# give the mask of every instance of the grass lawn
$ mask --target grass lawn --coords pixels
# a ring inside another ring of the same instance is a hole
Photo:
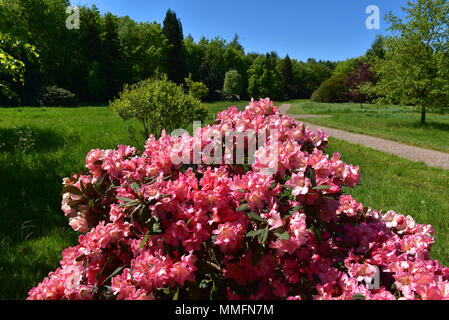
[[[298,103],[293,103],[289,113],[294,114],[328,114],[333,116],[328,118],[314,118],[308,119],[305,121],[315,124],[339,129],[356,133],[360,133],[396,141],[406,144],[428,149],[438,150],[444,152],[449,152],[449,114],[444,114],[428,113],[426,122],[423,126],[420,122],[420,112],[412,108],[403,108],[396,106],[385,106],[381,107],[374,105],[364,105],[361,109],[360,104],[348,103],[337,104],[306,102],[300,102]]]
[[[94,148],[113,148],[118,144],[135,144],[129,137],[127,129],[130,124],[121,122],[107,107],[83,107],[75,109],[53,108],[28,108],[0,109],[0,173],[2,180],[0,187],[0,278],[0,299],[25,299],[28,290],[42,280],[51,271],[57,268],[61,252],[65,247],[76,244],[77,236],[69,227],[60,207],[62,178],[84,169],[84,160],[87,152]],[[343,142],[331,140],[330,151],[341,151],[344,160],[361,166],[362,186],[350,191],[360,201],[367,205],[381,209],[392,209],[414,216],[419,223],[432,223],[437,231],[437,241],[433,256],[448,264],[448,252],[449,244],[448,221],[445,216],[449,211],[449,179],[447,171],[431,168]],[[247,102],[206,103],[211,113],[209,121],[216,112],[230,105],[245,106]]]

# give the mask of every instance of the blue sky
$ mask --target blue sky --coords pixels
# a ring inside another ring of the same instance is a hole
[[[182,23],[185,37],[190,33],[197,42],[203,36],[210,38],[218,36],[231,41],[235,33],[239,34],[241,42],[247,52],[253,51],[263,53],[276,50],[282,58],[288,53],[292,57],[303,61],[310,57],[317,59],[342,60],[364,54],[369,47],[377,34],[385,34],[386,25],[383,19],[384,15],[390,11],[397,15],[402,16],[401,6],[405,5],[406,0],[279,0],[275,1],[257,0],[229,0],[225,1],[207,0],[72,0],[72,4],[96,5],[102,14],[109,11],[118,16],[128,15],[136,21],[156,21],[162,24],[166,11],[170,8],[176,12]],[[379,30],[368,30],[364,24],[369,15],[364,12],[369,5],[377,5],[380,10],[381,21]]]

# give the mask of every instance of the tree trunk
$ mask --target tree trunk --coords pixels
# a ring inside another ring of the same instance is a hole
[[[421,117],[421,123],[424,124],[425,124],[426,116],[426,109],[425,105],[422,106]]]

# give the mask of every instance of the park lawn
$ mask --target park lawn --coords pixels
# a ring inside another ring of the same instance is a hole
[[[445,114],[427,113],[426,124],[422,125],[420,121],[420,113],[416,109],[393,106],[389,106],[363,105],[363,109],[360,104],[350,103],[335,104],[325,103],[304,102],[300,103],[294,103],[289,111],[290,114],[327,114],[332,116],[327,118],[309,118],[304,120],[317,125],[358,133],[374,136],[410,145],[449,153],[449,114]]]
[[[77,244],[77,234],[71,230],[60,208],[62,178],[84,169],[85,156],[92,148],[113,148],[118,144],[136,145],[128,135],[128,126],[136,126],[135,122],[124,123],[113,114],[108,107],[83,107],[75,109],[57,108],[28,108],[0,109],[0,173],[2,180],[0,187],[0,280],[1,286],[0,299],[25,299],[28,290],[39,282],[51,271],[57,268],[63,248]],[[392,209],[414,216],[419,223],[432,223],[437,231],[437,243],[434,249],[434,257],[448,264],[449,230],[445,215],[449,212],[448,175],[447,171],[431,168],[372,150],[331,139],[330,151],[340,151],[345,161],[361,166],[362,185],[350,191],[360,202],[378,209]],[[212,120],[215,113],[233,104],[243,108],[248,102],[231,103],[206,103]]]

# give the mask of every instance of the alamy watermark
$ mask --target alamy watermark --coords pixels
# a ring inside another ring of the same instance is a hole
[[[70,15],[66,18],[66,28],[70,30],[76,29],[80,29],[80,10],[78,6],[68,6],[66,9],[66,14]]]
[[[369,15],[366,20],[365,24],[367,29],[371,30],[372,29],[376,29],[376,30],[380,29],[380,10],[378,6],[374,5],[370,5],[366,8],[365,13]]]

